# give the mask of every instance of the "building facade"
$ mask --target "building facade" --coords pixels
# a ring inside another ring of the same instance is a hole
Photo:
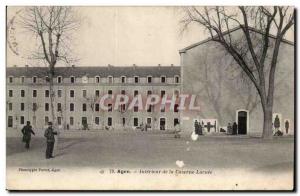
[[[228,123],[236,122],[238,125],[238,134],[261,134],[263,127],[263,113],[259,96],[253,85],[243,73],[232,57],[224,49],[219,43],[213,41],[209,38],[189,46],[179,51],[181,58],[182,93],[194,94],[198,95],[197,104],[200,105],[200,112],[187,111],[181,113],[181,121],[185,130],[194,130],[194,120],[203,121],[206,126],[209,121],[212,132],[217,132],[222,128],[226,129]],[[295,94],[295,64],[294,59],[295,55],[294,48],[294,43],[283,39],[280,47],[275,75],[275,84],[273,114],[273,122],[277,115],[280,120],[280,130],[286,134],[285,125],[287,121],[289,124],[288,134],[292,134],[294,130],[294,122],[295,106],[294,102]],[[232,39],[241,45],[246,40],[240,28],[236,28],[229,31]],[[266,73],[269,69],[270,58],[273,52],[274,38],[270,34],[269,41],[271,46],[268,51],[266,62]],[[251,34],[255,39],[254,44],[261,41],[261,33],[252,28]],[[268,75],[265,80],[268,81]],[[207,125],[205,129],[207,133]]]
[[[104,110],[100,107],[99,102],[101,97],[106,94],[113,97],[119,94],[127,95],[130,99],[140,95],[143,99],[152,94],[156,94],[162,96],[172,96],[179,93],[181,80],[179,66],[137,66],[118,67],[110,65],[106,67],[57,67],[55,71],[54,86],[53,88],[55,93],[54,97],[55,121],[60,128],[73,130],[86,128],[99,130],[117,128],[135,128],[143,124],[149,125],[149,129],[155,129],[162,130],[173,129],[175,124],[179,122],[180,116],[178,110],[166,110],[156,107],[140,109],[135,107],[133,110],[128,110],[128,104],[124,104],[117,107],[106,102],[108,109]],[[25,125],[29,120],[35,129],[44,128],[51,119],[51,110],[48,71],[47,67],[7,67],[6,80],[7,96],[6,100],[7,110],[7,127],[18,129]]]

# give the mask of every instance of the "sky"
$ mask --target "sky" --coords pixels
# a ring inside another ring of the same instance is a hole
[[[207,38],[209,35],[197,26],[192,26],[182,34],[180,30],[181,28],[179,22],[182,17],[179,7],[127,7],[74,7],[81,19],[81,24],[79,29],[74,33],[74,37],[69,44],[73,51],[73,55],[78,61],[74,63],[78,66],[106,66],[109,64],[117,66],[126,66],[134,64],[141,66],[151,66],[161,64],[162,66],[171,64],[180,65],[180,59],[179,50],[194,43],[198,42]],[[14,34],[14,38],[18,44],[18,48],[20,55],[15,55],[7,46],[7,66],[23,66],[28,63],[31,66],[46,66],[38,61],[29,60],[27,57],[30,52],[30,48],[36,47],[35,42],[36,38],[23,30],[16,24]],[[7,14],[8,21],[14,16],[18,17],[17,11],[24,9],[21,7],[8,7]],[[65,66],[65,64],[59,63],[58,66]],[[8,32],[8,40],[12,34]]]

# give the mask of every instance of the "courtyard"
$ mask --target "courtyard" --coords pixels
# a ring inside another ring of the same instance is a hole
[[[7,137],[7,167],[66,167],[125,168],[178,168],[176,161],[183,161],[183,168],[222,169],[240,168],[249,170],[267,172],[272,171],[277,172],[293,171],[294,149],[294,140],[292,136],[282,137],[277,137],[270,140],[262,140],[261,138],[245,136],[228,136],[224,135],[210,136],[201,136],[194,142],[188,134],[184,135],[180,138],[174,138],[173,134],[167,131],[163,132],[155,131],[150,132],[132,131],[68,131],[60,134],[55,147],[54,159],[45,159],[45,153],[46,145],[45,138],[40,135],[32,137],[31,146],[30,150],[25,149],[20,136],[13,136]]]

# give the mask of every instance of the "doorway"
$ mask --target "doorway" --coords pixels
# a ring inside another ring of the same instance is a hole
[[[248,113],[245,111],[239,111],[238,114],[238,134],[242,134],[243,135],[247,134],[247,133],[248,129],[247,131],[248,125],[247,127],[248,117]]]
[[[13,127],[13,117],[12,116],[8,116],[8,127]]]
[[[151,129],[152,127],[152,118],[148,117],[146,121],[147,129]]]
[[[165,130],[166,126],[165,128],[166,124],[166,119],[164,118],[160,118],[160,130]]]

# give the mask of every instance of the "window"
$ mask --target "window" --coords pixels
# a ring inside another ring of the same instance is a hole
[[[13,97],[13,90],[9,90],[9,97]]]
[[[37,97],[37,90],[33,90],[32,92],[32,96],[35,97]]]
[[[179,83],[179,76],[175,76],[174,81],[176,82],[174,83]]]
[[[100,118],[99,117],[95,117],[95,123],[96,125],[100,125]]]
[[[96,103],[95,106],[95,111],[99,112],[100,111],[100,107],[99,103]]]
[[[21,90],[21,97],[25,97],[25,90]]]
[[[83,90],[82,93],[83,97],[86,98],[87,96],[87,90]]]
[[[72,117],[70,117],[70,125],[73,126],[74,124],[74,118]]]
[[[152,91],[150,90],[147,91],[147,96],[151,95],[152,93]]]
[[[48,76],[45,76],[45,81],[46,83],[50,81]]]
[[[49,111],[49,103],[45,103],[45,111]]]
[[[164,97],[166,92],[164,91],[166,90],[161,90],[161,98],[163,98]]]
[[[60,97],[62,97],[62,90],[58,90],[57,92],[57,96]]]
[[[62,118],[61,117],[57,117],[57,121],[58,125],[61,125]]]
[[[112,97],[112,90],[108,90],[108,93],[109,97]]]
[[[11,75],[9,78],[9,83],[13,83],[13,77]]]
[[[152,83],[152,77],[150,76],[147,77],[147,82],[150,83]]]
[[[82,106],[82,111],[84,111],[84,113],[87,109],[87,105],[84,103]]]
[[[100,96],[100,91],[98,90],[95,91],[95,96],[98,97]]]
[[[138,118],[134,118],[134,126],[137,127],[138,125]]]
[[[138,112],[138,106],[134,106],[134,112]]]
[[[45,90],[45,97],[49,97],[49,93],[50,95],[49,91],[50,90]]]
[[[23,125],[25,121],[25,120],[24,116],[21,116],[20,119],[20,124],[22,124]]]
[[[163,76],[161,78],[161,83],[165,83],[166,82],[166,78],[167,77]]]
[[[121,82],[124,83],[126,83],[126,77],[124,76],[121,77]]]
[[[174,95],[177,99],[179,96],[179,91],[178,90],[174,90]]]
[[[73,98],[74,98],[75,95],[74,90],[70,90],[70,97]]]
[[[112,112],[112,104],[108,104],[108,112]]]
[[[59,76],[57,78],[57,83],[62,83],[62,78],[63,77]]]
[[[57,112],[61,112],[62,110],[61,103],[57,103]]]
[[[149,113],[154,111],[154,104],[153,106],[152,104],[148,106],[147,112],[149,112]]]
[[[126,108],[126,105],[125,104],[121,104],[120,107],[121,112],[125,112]]]
[[[49,119],[49,117],[47,116],[45,116],[45,125],[48,125]]]
[[[74,103],[70,103],[70,111],[74,111],[74,107],[75,109],[74,104]]]
[[[97,76],[95,78],[95,83],[100,83],[100,78],[101,77]]]
[[[37,103],[33,103],[32,108],[32,109],[34,112],[37,111]]]
[[[165,106],[163,105],[161,105],[161,112],[165,112]]]
[[[21,83],[24,83],[25,81],[25,77],[23,75],[21,78]]]
[[[110,117],[108,117],[107,125],[110,126],[112,126],[112,118]]]
[[[13,116],[8,116],[8,127],[13,127]]]
[[[134,97],[138,95],[138,90],[134,90]]]
[[[174,106],[174,112],[178,113],[176,112],[178,112],[178,108],[179,106],[180,105],[176,104]]]
[[[124,95],[125,95],[126,91],[125,90],[121,90],[121,94]]]
[[[33,84],[34,83],[37,83],[37,77],[35,75],[32,79]]]
[[[12,111],[13,104],[11,103],[9,103],[8,106],[8,110],[11,111]]]
[[[20,107],[21,111],[24,111],[25,107],[25,104],[23,103],[21,103],[21,109]]]
[[[134,78],[134,83],[139,83],[139,78],[140,77],[136,76]]]
[[[113,78],[114,77],[110,76],[108,78],[108,83],[113,83]]]
[[[75,83],[75,78],[76,77],[72,76],[70,78],[71,83]]]

